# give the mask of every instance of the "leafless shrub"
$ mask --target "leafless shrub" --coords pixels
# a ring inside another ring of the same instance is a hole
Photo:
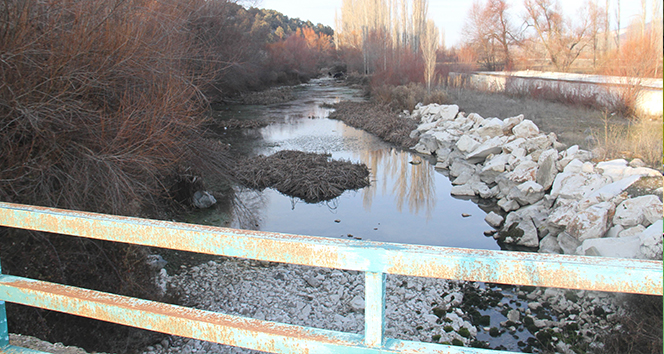
[[[626,295],[624,301],[627,311],[619,319],[620,325],[605,336],[603,341],[605,345],[604,349],[606,353],[640,353],[657,354],[662,353],[663,344],[662,339],[662,296],[634,295]]]
[[[163,178],[188,155],[194,154],[191,147],[202,144],[203,135],[200,131],[206,101],[197,88],[202,76],[191,75],[191,58],[197,49],[185,30],[191,14],[196,8],[197,0],[185,2],[169,1],[157,3],[139,0],[111,1],[75,1],[47,2],[29,0],[3,2],[5,14],[0,25],[0,147],[3,158],[0,162],[0,198],[9,201],[134,215],[147,205],[154,205],[155,197],[165,192]]]
[[[405,148],[409,148],[415,145],[418,140],[410,137],[411,131],[415,129],[417,125],[413,120],[399,117],[398,114],[380,104],[364,102],[341,102],[334,105],[335,111],[330,114],[329,118],[340,120],[351,126],[368,131],[386,141]]]
[[[604,124],[603,129],[593,131],[592,137],[598,143],[595,151],[598,155],[598,159],[602,160],[618,158],[623,158],[630,159],[639,158],[652,167],[659,169],[662,162],[662,119],[653,121],[646,118],[634,120],[630,120],[625,124],[617,124],[610,114],[604,114],[603,120]]]
[[[433,90],[429,93],[423,85],[412,83],[409,84],[396,86],[384,85],[372,89],[372,97],[375,102],[388,107],[397,112],[405,110],[413,111],[417,103],[429,104],[434,103],[442,104],[448,102],[447,96],[444,92],[437,90]]]

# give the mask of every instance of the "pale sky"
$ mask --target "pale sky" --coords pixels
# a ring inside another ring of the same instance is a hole
[[[249,0],[242,3],[256,7],[274,9],[292,18],[299,18],[303,20],[309,20],[315,24],[320,23],[334,28],[335,10],[340,9],[342,0]],[[438,27],[443,29],[445,33],[445,43],[447,47],[457,44],[460,40],[465,17],[472,5],[472,0],[429,0],[429,17],[435,20]],[[641,10],[641,2],[636,0],[622,0],[621,5],[621,27],[627,26],[631,20],[639,15]],[[585,0],[561,0],[564,12],[569,16],[574,16]],[[512,5],[511,14],[519,19],[523,11],[522,0],[507,1]],[[611,0],[611,18],[614,24],[616,0]],[[652,6],[652,1],[662,1],[660,0],[647,0],[648,12]],[[605,6],[606,0],[595,0],[601,6]]]

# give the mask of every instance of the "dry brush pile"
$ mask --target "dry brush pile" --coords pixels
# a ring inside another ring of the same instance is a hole
[[[344,101],[334,105],[335,111],[330,114],[329,118],[340,120],[349,125],[369,132],[377,136],[386,141],[405,148],[410,148],[416,144],[418,140],[409,137],[411,131],[417,128],[417,124],[412,120],[408,119],[404,119],[390,109],[375,103],[361,102],[352,102]]]
[[[357,164],[346,161],[331,160],[329,155],[287,150],[268,156],[260,155],[247,160],[236,170],[238,181],[248,187],[261,190],[270,187],[275,189],[286,195],[299,198],[308,203],[314,203],[331,200],[339,196],[346,190],[354,190],[369,186],[369,171],[365,164]]]

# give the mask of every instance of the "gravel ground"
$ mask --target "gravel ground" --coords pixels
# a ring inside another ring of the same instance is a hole
[[[78,347],[66,346],[61,343],[54,344],[46,342],[34,337],[17,334],[10,334],[10,344],[19,347],[42,351],[43,352],[57,354],[87,354],[86,351]],[[101,354],[105,353],[97,353]]]
[[[615,294],[528,287],[511,287],[485,284],[388,275],[386,287],[386,336],[392,338],[469,346],[489,346],[486,340],[494,338],[492,348],[513,350],[530,349],[537,352],[546,347],[562,353],[572,353],[572,347],[601,353],[602,345],[596,343],[601,333],[615,328],[619,311],[614,303]],[[168,276],[163,269],[159,280],[163,289],[180,295],[185,306],[265,320],[361,334],[364,326],[364,274],[357,272],[228,258],[188,268],[183,266],[179,275]],[[260,353],[254,351],[179,337],[172,337],[145,349],[144,354],[183,353]]]

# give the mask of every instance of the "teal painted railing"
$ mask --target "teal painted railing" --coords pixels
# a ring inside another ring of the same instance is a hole
[[[389,274],[520,285],[662,295],[662,261],[654,261],[464,249],[348,240],[231,229],[73,211],[0,202],[0,226],[41,231],[88,238],[224,256],[239,257],[257,260],[360,271],[365,272],[365,335],[354,334],[259,320],[172,305],[7,275],[0,275],[0,353],[34,352],[9,345],[4,301],[53,310],[180,336],[275,353],[498,353],[494,351],[384,338],[385,298],[385,275]]]

